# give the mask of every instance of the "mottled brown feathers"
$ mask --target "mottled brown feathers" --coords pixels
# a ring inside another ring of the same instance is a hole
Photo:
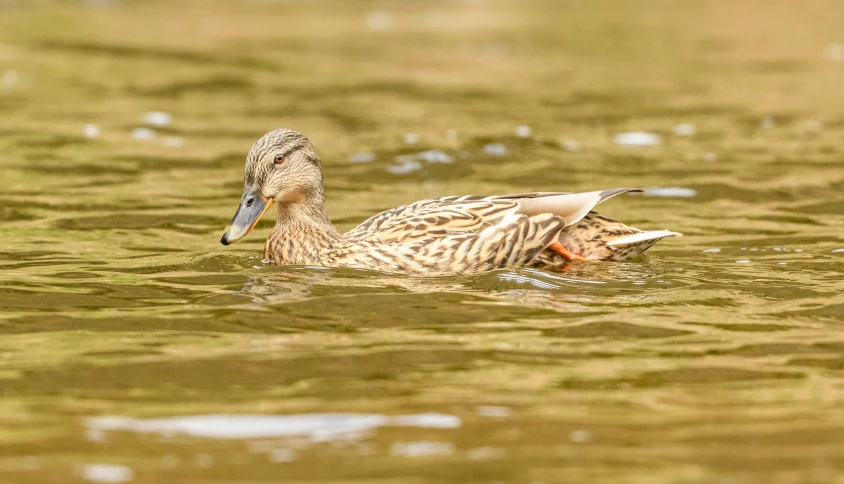
[[[531,193],[497,196],[454,196],[422,200],[374,215],[346,234],[339,234],[325,216],[321,172],[306,166],[319,167],[319,160],[310,142],[299,133],[291,130],[275,130],[262,137],[250,151],[247,160],[246,184],[261,182],[266,163],[261,161],[276,151],[284,151],[284,156],[297,155],[295,166],[285,167],[287,176],[318,177],[308,183],[297,182],[292,185],[316,187],[302,192],[306,198],[300,203],[289,202],[285,194],[266,194],[280,200],[277,224],[266,244],[264,257],[280,264],[300,264],[359,268],[419,275],[478,273],[499,268],[533,266],[556,268],[567,262],[547,247],[556,242],[561,243],[571,251],[591,260],[619,260],[640,254],[661,238],[675,233],[665,232],[650,240],[646,233],[590,211],[597,204],[613,196],[635,190],[627,188],[583,193]],[[643,234],[644,239],[628,244],[618,238],[631,234]],[[288,187],[290,181],[276,181],[279,186]],[[617,245],[606,245],[613,240],[619,241]]]

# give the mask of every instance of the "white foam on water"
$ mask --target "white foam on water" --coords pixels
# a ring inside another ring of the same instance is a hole
[[[516,137],[527,138],[531,136],[532,130],[530,126],[526,125],[519,125],[514,128],[514,133]]]
[[[581,146],[579,142],[571,140],[563,140],[560,144],[562,149],[566,151],[575,152],[580,150]]]
[[[625,132],[616,134],[613,139],[614,143],[621,146],[640,147],[653,146],[661,144],[661,137],[657,134],[646,132]]]
[[[156,134],[154,130],[147,128],[142,127],[136,128],[132,131],[132,138],[140,140],[150,140],[155,138]]]
[[[141,118],[144,123],[152,126],[159,127],[164,127],[172,124],[172,115],[168,113],[160,111],[151,111],[143,114]]]
[[[422,169],[422,164],[416,161],[409,161],[394,165],[390,165],[385,168],[390,173],[394,174],[399,175],[407,174]]]
[[[94,139],[100,136],[100,129],[97,125],[93,124],[85,124],[83,127],[83,135],[87,138]]]
[[[437,150],[428,150],[418,153],[416,156],[425,161],[429,163],[451,163],[455,160],[451,156],[441,151]]]
[[[395,426],[428,428],[459,428],[462,423],[460,418],[452,415],[436,413],[422,413],[420,414],[413,414],[388,417],[388,425]]]
[[[438,150],[427,150],[421,152],[397,156],[395,160],[400,165],[417,164],[424,161],[430,164],[442,163],[449,164],[454,162],[454,158],[446,153]]]
[[[508,407],[502,406],[492,406],[482,405],[476,407],[476,413],[480,416],[494,418],[504,418],[508,417],[512,414],[512,410]]]
[[[484,145],[483,150],[485,154],[496,156],[507,156],[509,153],[508,149],[503,144],[497,143],[492,143]]]
[[[216,414],[146,419],[116,416],[88,418],[86,422],[88,429],[104,431],[130,431],[140,433],[158,434],[166,437],[178,435],[216,439],[245,439],[283,437],[305,437],[315,441],[330,441],[348,437],[359,438],[363,433],[383,426],[433,428],[459,428],[462,423],[460,418],[452,415],[436,413],[429,413],[393,416],[378,414],[326,413],[322,414],[278,415]]]
[[[695,197],[697,194],[696,190],[690,188],[680,187],[659,187],[657,188],[652,188],[646,189],[644,194],[647,196],[668,197],[680,197],[682,198]]]
[[[418,143],[419,139],[419,135],[415,133],[406,133],[403,138],[404,142],[407,144],[414,144]]]
[[[119,483],[132,481],[134,478],[134,471],[130,468],[125,466],[110,464],[85,464],[82,468],[80,473],[82,478],[91,482],[106,483]]]
[[[401,442],[392,444],[389,451],[391,455],[410,457],[416,457],[440,455],[450,455],[454,453],[454,446],[452,443],[425,441],[416,441],[414,442]]]
[[[704,253],[720,253],[722,249],[718,248],[713,248],[709,249],[703,250]]]
[[[369,152],[358,152],[352,153],[349,157],[349,161],[355,163],[368,163],[376,161],[376,154]]]
[[[680,136],[691,136],[696,134],[697,130],[695,125],[690,123],[681,123],[674,126],[673,131],[675,135]]]

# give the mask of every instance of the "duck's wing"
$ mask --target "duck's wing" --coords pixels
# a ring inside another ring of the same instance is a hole
[[[444,197],[424,200],[379,213],[364,222],[343,236],[349,240],[375,239],[383,243],[405,242],[477,232],[506,216],[517,211],[519,205],[513,200],[496,200],[491,197]]]
[[[403,272],[416,273],[463,273],[530,264],[538,255],[556,241],[559,234],[567,226],[575,223],[588,213],[596,204],[613,196],[633,189],[612,190],[572,194],[560,193],[532,193],[483,197],[473,196],[447,197],[425,200],[384,212],[374,216],[344,236],[347,241],[361,243],[360,247],[365,247],[366,256]]]
[[[348,240],[360,240],[374,238],[386,243],[427,239],[479,232],[488,227],[496,225],[509,216],[518,214],[530,217],[542,214],[549,214],[562,218],[565,226],[576,223],[599,203],[619,194],[641,190],[630,188],[619,188],[610,190],[576,193],[554,192],[541,192],[486,196],[455,196],[427,199],[386,211],[373,216],[345,235]]]
[[[403,265],[402,269],[407,272],[426,273],[470,273],[481,272],[500,268],[525,266],[530,264],[557,239],[558,235],[564,228],[563,218],[550,214],[542,214],[533,217],[517,213],[511,213],[501,218],[497,223],[488,225],[480,231],[419,240],[409,244],[401,244],[391,247]]]

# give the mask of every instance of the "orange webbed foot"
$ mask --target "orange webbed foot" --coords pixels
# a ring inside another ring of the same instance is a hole
[[[587,259],[579,255],[573,253],[566,249],[560,242],[555,242],[547,248],[558,254],[564,258],[569,261],[576,261],[583,262],[587,261]]]

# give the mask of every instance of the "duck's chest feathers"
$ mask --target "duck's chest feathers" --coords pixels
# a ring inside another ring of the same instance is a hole
[[[326,220],[307,220],[303,221],[286,219],[280,217],[275,228],[267,240],[265,247],[265,258],[278,264],[293,265],[326,265],[327,258],[339,236],[333,226]]]
[[[273,232],[267,241],[265,248],[265,258],[273,261],[278,264],[293,265],[323,265],[323,261],[330,248],[330,241],[313,237],[291,236],[277,232]]]

